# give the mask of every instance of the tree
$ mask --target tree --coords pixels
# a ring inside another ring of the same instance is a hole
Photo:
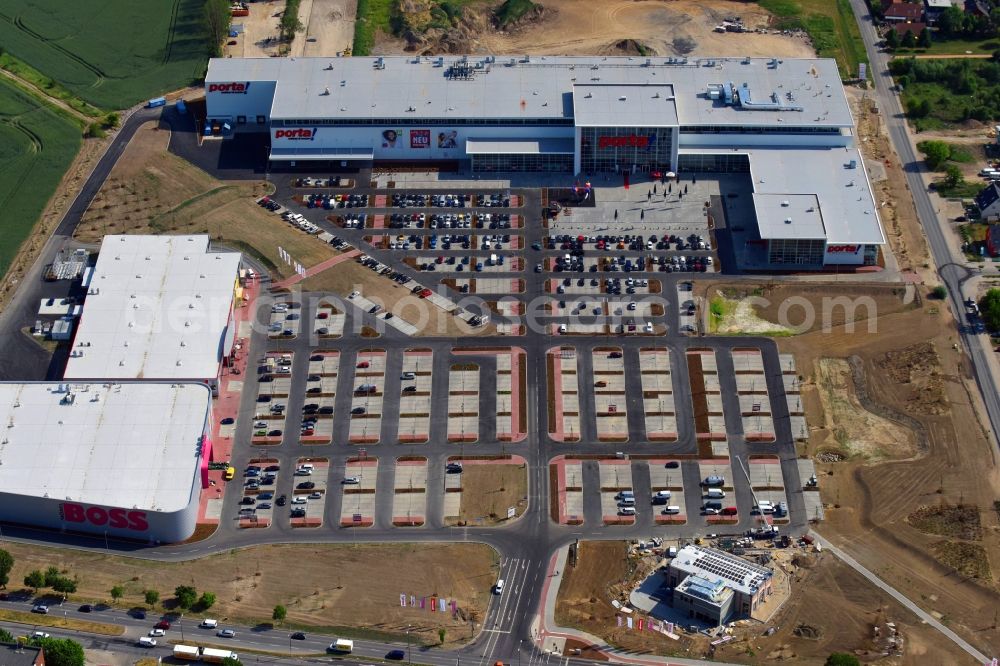
[[[955,188],[965,183],[964,178],[960,169],[956,165],[950,164],[945,167],[945,173],[944,184],[949,188]]]
[[[932,42],[931,35],[929,28],[924,27],[920,33],[918,40],[918,45],[922,48],[929,48]]]
[[[160,596],[158,591],[152,590],[147,590],[144,592],[145,602],[146,604],[152,606],[158,603]]]
[[[917,43],[916,38],[911,30],[907,30],[902,37],[901,42],[901,46],[905,48],[911,49],[916,47]]]
[[[175,596],[178,606],[183,609],[187,609],[194,605],[198,598],[196,590],[193,586],[177,586],[175,589]]]
[[[438,633],[439,638],[439,642],[440,644],[444,644],[446,633],[446,629],[444,628],[439,628]]]
[[[931,107],[930,102],[925,98],[916,98],[908,101],[906,106],[908,116],[915,118],[922,118],[929,115]]]
[[[56,580],[60,577],[60,573],[58,568],[54,566],[51,566],[46,569],[44,576],[45,582],[45,586],[53,586]]]
[[[899,36],[898,32],[893,28],[886,33],[886,39],[885,39],[887,48],[894,50],[898,48],[900,43]]]
[[[47,638],[38,642],[43,646],[46,666],[85,666],[85,657],[83,647],[78,643],[70,639],[63,639]]]
[[[212,55],[217,57],[222,54],[222,43],[228,36],[231,19],[230,4],[227,0],[207,0],[205,4],[204,15],[205,24],[208,31]]]
[[[125,592],[124,588],[120,585],[116,585],[110,589],[110,593],[113,600],[117,601],[123,597]]]
[[[207,610],[213,606],[216,601],[216,594],[209,592],[204,592],[199,599],[196,605],[197,605],[198,609],[202,611]]]
[[[272,614],[272,619],[275,621],[280,622],[284,621],[287,615],[287,610],[285,606],[279,604],[274,607]]]
[[[51,583],[51,587],[57,592],[64,594],[71,594],[77,592],[77,580],[63,576],[59,576]]]
[[[848,653],[832,653],[827,659],[824,666],[860,666],[860,660],[855,656]]]
[[[964,12],[958,8],[953,6],[945,9],[938,18],[937,27],[940,32],[947,37],[953,37],[961,33],[964,25]]]
[[[34,589],[36,593],[40,588],[45,586],[45,576],[41,571],[36,569],[30,572],[24,579],[24,583],[25,585]]]
[[[933,170],[940,170],[951,155],[951,148],[946,142],[935,140],[928,140],[917,143],[917,147],[924,155],[928,167]]]
[[[226,666],[243,666],[243,664],[240,660],[229,657],[222,659],[221,665]]]
[[[933,297],[943,301],[947,297],[948,293],[947,288],[942,285],[938,285],[933,288],[932,293]]]
[[[9,575],[14,563],[14,559],[8,551],[0,549],[0,588],[5,588],[9,580]]]
[[[993,288],[988,290],[980,300],[979,303],[980,312],[984,322],[989,329],[993,331],[1000,330],[1000,289]]]

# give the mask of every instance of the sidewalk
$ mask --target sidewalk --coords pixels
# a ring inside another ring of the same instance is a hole
[[[272,283],[271,289],[287,289],[309,277],[311,277],[343,262],[361,255],[362,251],[354,249],[331,258],[313,266],[305,269],[304,275],[296,274],[279,282]]]

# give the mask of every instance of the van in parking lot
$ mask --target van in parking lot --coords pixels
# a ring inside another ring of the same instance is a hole
[[[147,636],[143,636],[138,639],[137,645],[141,647],[151,648],[156,647],[157,641],[153,638]]]
[[[618,511],[619,515],[636,515],[636,510],[634,506],[620,506]]]
[[[719,488],[708,488],[706,491],[706,497],[710,499],[721,499],[726,496],[725,492]]]
[[[621,500],[630,499],[634,501],[634,491],[621,491],[615,495],[615,499]]]
[[[628,497],[626,498],[621,498],[618,503],[618,507],[634,507],[636,503],[634,497]]]
[[[680,507],[676,505],[668,505],[663,511],[664,514],[680,514]]]
[[[702,485],[712,487],[717,487],[725,485],[725,477],[718,475],[710,475],[704,479]]]

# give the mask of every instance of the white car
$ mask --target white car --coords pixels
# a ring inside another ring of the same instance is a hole
[[[310,468],[298,468],[294,473],[295,476],[311,476],[314,471]]]
[[[157,628],[155,628],[149,631],[148,635],[152,637],[161,637],[165,636],[165,630]]]
[[[354,485],[360,483],[360,478],[356,476],[351,477],[345,477],[342,481],[343,484]]]
[[[31,639],[46,639],[50,638],[50,634],[42,631],[36,631],[31,634]]]
[[[291,499],[291,505],[296,505],[307,504],[308,502],[306,498],[301,496],[297,496]]]

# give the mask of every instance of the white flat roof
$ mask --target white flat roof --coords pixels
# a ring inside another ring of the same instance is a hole
[[[111,235],[104,238],[64,376],[68,379],[211,379],[217,376],[241,258],[238,252],[209,252],[209,237],[204,235],[157,236],[147,235]]]
[[[722,579],[729,588],[748,595],[754,595],[773,574],[771,570],[720,550],[704,548],[693,545],[686,545],[678,551],[677,556],[670,562],[670,567],[694,575],[709,579]]]
[[[153,511],[179,511],[188,505],[198,473],[200,439],[204,432],[211,403],[211,391],[206,385],[139,382],[118,384],[42,383],[0,383],[0,415],[5,425],[3,441],[0,445],[0,492],[10,494]]]
[[[574,138],[511,139],[498,138],[474,139],[469,138],[466,144],[466,154],[551,154],[574,155]]]
[[[579,127],[670,127],[679,125],[672,84],[659,84],[575,84],[573,91],[575,125]]]
[[[754,193],[753,199],[761,238],[789,238],[825,240],[827,236],[817,195],[811,194],[760,194]]]
[[[670,85],[674,91],[677,117],[680,125],[806,126],[851,127],[854,123],[834,59],[708,58],[577,56],[447,56],[435,57],[389,56],[381,57],[216,58],[210,60],[205,83],[277,81],[271,111],[273,120],[364,119],[376,124],[411,119],[414,125],[426,119],[573,119],[574,86],[605,85]],[[728,84],[745,89],[756,104],[754,109],[724,104],[707,96],[708,84]],[[648,115],[639,109],[628,112],[636,126],[656,126],[660,106]],[[472,74],[468,79],[448,75],[465,57]]]

